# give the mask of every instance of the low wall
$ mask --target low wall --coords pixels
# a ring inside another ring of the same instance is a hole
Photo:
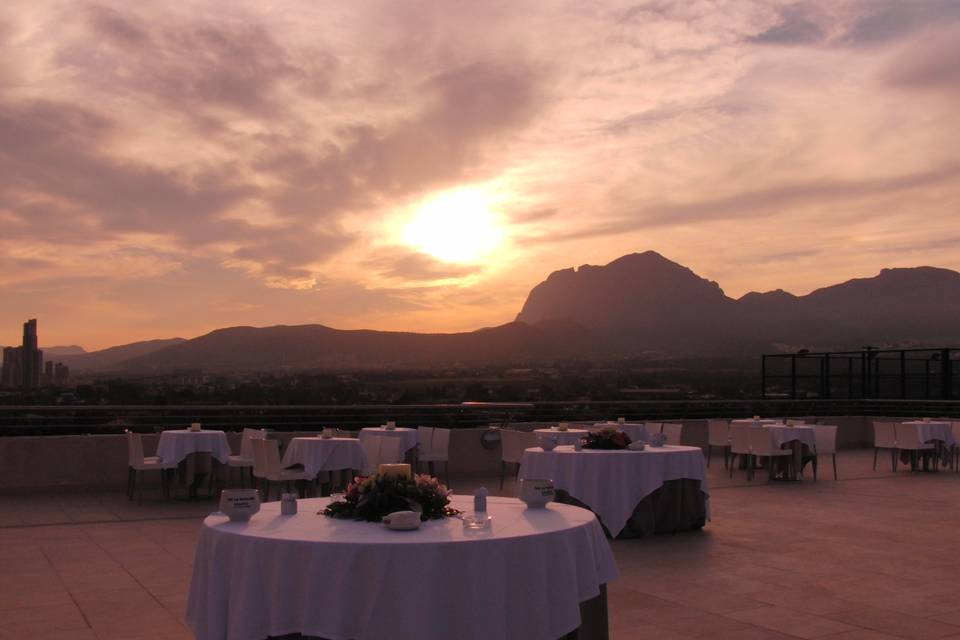
[[[127,443],[124,435],[77,435],[73,436],[21,436],[0,438],[0,491],[20,491],[30,489],[111,489],[122,490],[126,483],[127,463]],[[450,441],[450,470],[453,475],[496,476],[500,471],[500,449],[485,449],[481,444],[481,436],[487,430],[482,428],[453,429]],[[824,424],[838,425],[838,447],[843,448],[861,448],[873,445],[872,421],[881,417],[822,416],[815,419]],[[707,420],[675,420],[684,424],[682,443],[705,448],[707,441]],[[148,456],[155,451],[159,435],[143,434],[144,448]],[[240,433],[229,433],[231,449],[238,453],[240,446]],[[270,434],[285,444],[290,438],[304,433],[285,432]],[[541,425],[514,424],[512,428],[528,430]]]

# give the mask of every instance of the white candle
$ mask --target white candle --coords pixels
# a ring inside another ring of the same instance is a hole
[[[380,464],[378,468],[378,474],[386,478],[408,478],[412,477],[411,468],[411,464],[401,463],[394,464]]]

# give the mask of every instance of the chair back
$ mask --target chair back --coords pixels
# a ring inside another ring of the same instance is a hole
[[[378,464],[387,463],[398,463],[403,461],[403,452],[401,451],[402,441],[399,437],[380,437],[378,461]]]
[[[916,450],[919,449],[931,448],[932,445],[928,445],[920,441],[919,430],[915,425],[908,425],[900,423],[894,423],[896,445],[898,449]]]
[[[659,422],[647,422],[643,424],[648,434],[658,433],[662,433],[662,427],[663,423]]]
[[[773,445],[773,437],[771,431],[761,427],[760,428],[748,427],[748,434],[749,444],[752,454],[760,456],[768,456],[772,454],[778,454],[782,453],[782,449],[776,449]]]
[[[142,436],[129,430],[126,430],[128,449],[128,466],[134,466],[138,464],[143,464],[145,456],[143,450]]]
[[[241,444],[241,457],[249,460],[253,460],[253,449],[251,443],[254,439],[266,439],[266,431],[262,429],[243,428]]]
[[[281,461],[279,451],[279,442],[276,440],[263,440],[261,446],[263,453],[263,459],[266,477],[270,479],[279,478],[281,474]]]
[[[253,455],[253,476],[257,478],[266,478],[267,474],[264,449],[267,441],[264,439],[252,439],[250,443]]]
[[[830,455],[836,453],[837,426],[833,425],[811,425],[814,430],[816,455]]]
[[[525,432],[509,430],[501,430],[502,462],[519,463],[526,448],[534,447],[538,446],[537,434],[530,432]]]
[[[424,426],[420,426],[417,428],[418,432],[418,436],[419,450],[421,453],[428,454],[432,452],[432,442],[434,435],[434,428]]]
[[[371,437],[360,438],[360,443],[364,451],[367,464],[363,472],[367,474],[373,473],[377,468],[380,462],[379,458],[380,442],[384,438],[375,436]]]
[[[661,432],[666,438],[666,443],[669,445],[681,445],[683,425],[675,423],[663,423]]]
[[[728,421],[724,420],[708,420],[708,438],[710,446],[718,446],[725,447],[730,445],[730,425]]]
[[[897,436],[894,422],[873,421],[874,437],[874,446],[880,448],[897,448]]]
[[[749,433],[755,429],[747,424],[733,424],[730,428],[730,438],[731,452],[734,454],[748,454],[751,452],[750,445],[750,440]]]
[[[451,431],[450,429],[437,428],[433,429],[433,434],[431,444],[431,454],[438,456],[448,457],[449,452],[449,446]]]

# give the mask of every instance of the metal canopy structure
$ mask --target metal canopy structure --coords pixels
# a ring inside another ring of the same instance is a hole
[[[761,364],[762,398],[812,398],[937,399],[948,400],[960,398],[960,347],[882,349],[866,346],[859,351],[810,352],[804,349],[794,353],[763,354]]]

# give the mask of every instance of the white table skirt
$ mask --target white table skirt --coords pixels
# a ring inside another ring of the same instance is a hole
[[[943,442],[948,446],[956,445],[956,440],[952,432],[952,426],[950,422],[940,421],[909,421],[902,424],[916,429],[920,442],[925,443],[930,443],[934,441],[939,441]]]
[[[517,499],[490,497],[487,508],[494,521],[491,532],[465,532],[457,517],[425,522],[419,531],[394,532],[379,524],[328,518],[315,513],[329,502],[327,498],[300,500],[298,516],[280,516],[278,503],[268,503],[247,523],[232,523],[217,513],[204,520],[197,547],[186,617],[198,640],[263,640],[269,636],[298,633],[335,640],[379,640],[387,638],[429,640],[556,640],[580,625],[579,604],[599,595],[600,586],[618,577],[611,549],[595,516],[585,509],[552,503],[545,509],[528,509]],[[453,506],[464,510],[473,506],[471,497],[453,497]]]
[[[347,469],[363,470],[367,464],[367,458],[362,446],[356,438],[334,438],[326,439],[318,437],[294,437],[288,444],[281,463],[284,468],[297,464],[303,465],[304,469],[311,477],[315,477],[320,471],[329,471]]]
[[[358,435],[360,442],[372,437],[394,437],[401,438],[402,442],[401,447],[401,455],[417,446],[419,442],[419,435],[418,430],[407,428],[398,428],[391,430],[380,427],[374,428],[365,428],[361,429]]]
[[[589,433],[589,431],[584,429],[570,429],[563,431],[548,428],[544,429],[536,429],[535,432],[538,436],[538,440],[544,437],[555,437],[557,445],[573,445]]]
[[[649,434],[644,423],[625,423],[607,422],[605,423],[596,423],[593,429],[602,429],[613,428],[622,431],[628,435],[632,442],[646,442],[649,438]]]
[[[189,455],[195,453],[209,453],[221,463],[227,463],[231,454],[229,445],[225,432],[217,430],[203,430],[196,432],[185,430],[168,430],[162,432],[158,444],[156,455],[166,462],[179,463]]]
[[[561,447],[545,453],[540,447],[526,449],[522,457],[519,475],[521,479],[552,479],[556,488],[565,490],[574,498],[587,505],[598,515],[614,538],[620,533],[639,502],[669,480],[686,479],[700,480],[703,494],[708,494],[708,484],[703,453],[699,447],[681,446],[648,447],[643,451],[619,450],[590,450],[574,451],[572,447]]]
[[[807,446],[813,451],[815,448],[815,431],[813,427],[801,425],[790,426],[782,424],[761,424],[766,431],[770,432],[773,447],[780,450],[786,444],[793,441],[798,441]]]

